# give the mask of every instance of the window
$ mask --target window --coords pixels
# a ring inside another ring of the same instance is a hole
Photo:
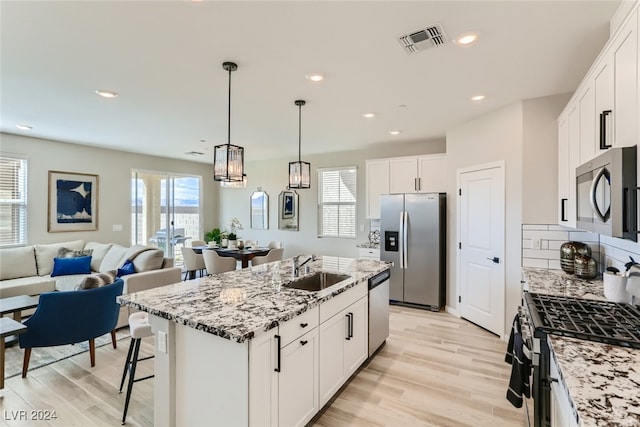
[[[341,168],[321,169],[318,172],[319,189],[318,194],[318,201],[319,237],[333,237],[356,238],[356,196],[357,168],[353,166]]]
[[[27,240],[27,159],[16,155],[0,155],[0,247],[25,245]]]

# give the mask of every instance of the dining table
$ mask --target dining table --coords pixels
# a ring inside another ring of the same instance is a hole
[[[235,249],[219,247],[199,246],[192,247],[195,253],[201,254],[203,250],[214,250],[221,256],[236,258],[234,259],[241,261],[242,268],[247,268],[249,265],[249,261],[256,256],[263,256],[269,253],[270,249],[268,248],[251,247],[240,249]]]

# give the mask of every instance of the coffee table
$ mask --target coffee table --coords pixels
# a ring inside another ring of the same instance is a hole
[[[22,311],[28,309],[37,307],[39,300],[39,296],[34,296],[22,295],[18,296],[0,299],[0,315],[8,314],[13,312],[13,318],[16,322],[20,322],[22,318]]]
[[[25,332],[27,329],[27,327],[21,323],[6,317],[0,317],[0,389],[4,388],[5,357],[5,337],[12,335],[16,335]]]

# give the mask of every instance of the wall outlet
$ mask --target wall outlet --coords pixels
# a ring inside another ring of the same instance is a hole
[[[123,229],[123,225],[121,224],[115,224],[112,226],[112,230],[115,232],[121,232]]]
[[[157,350],[161,352],[166,354],[167,352],[167,333],[163,331],[158,331],[156,335],[157,339]]]
[[[541,249],[541,239],[539,238],[535,238],[533,239],[532,240],[532,248],[530,249]]]

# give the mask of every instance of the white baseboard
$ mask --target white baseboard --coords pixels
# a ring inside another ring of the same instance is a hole
[[[446,312],[455,316],[459,318],[461,317],[456,309],[452,307],[447,305],[446,307],[445,305],[445,310]]]

